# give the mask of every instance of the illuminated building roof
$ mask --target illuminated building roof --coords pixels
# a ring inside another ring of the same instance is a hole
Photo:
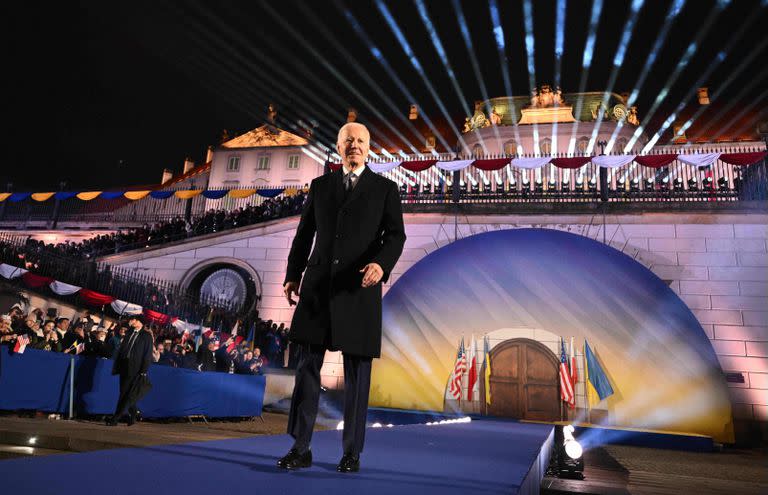
[[[609,93],[607,103],[603,105],[604,92],[587,92],[585,93],[562,93],[562,102],[559,106],[562,111],[566,107],[571,107],[572,118],[581,122],[592,122],[596,120],[602,107],[603,121],[618,121],[626,117],[629,112],[624,98],[617,93]],[[532,96],[504,96],[490,99],[480,104],[478,110],[484,111],[488,108],[495,112],[500,118],[499,125],[513,125],[517,123],[525,124],[525,121],[521,122],[523,109],[532,109]],[[548,108],[553,109],[558,106],[551,104],[542,104],[536,109]],[[577,115],[580,99],[581,107]]]
[[[284,130],[278,128],[269,124],[265,124],[219,145],[223,148],[244,148],[267,147],[304,146],[308,144],[308,140]]]

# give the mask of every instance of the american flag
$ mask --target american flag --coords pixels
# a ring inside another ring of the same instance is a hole
[[[462,337],[461,343],[460,343],[454,369],[451,377],[450,388],[450,393],[454,399],[460,399],[461,395],[461,381],[462,377],[467,370],[467,364],[466,355],[464,347],[464,341]]]
[[[16,343],[14,347],[14,352],[19,354],[24,353],[26,347],[30,341],[28,335],[19,335],[16,340]]]
[[[578,379],[577,365],[575,353],[574,338],[575,337],[571,337],[570,356],[570,366],[571,382],[574,389]]]
[[[565,350],[564,339],[561,338],[561,354],[559,372],[561,395],[562,400],[568,404],[570,408],[575,408],[575,398],[572,381],[571,380],[571,375],[568,368],[568,362]]]

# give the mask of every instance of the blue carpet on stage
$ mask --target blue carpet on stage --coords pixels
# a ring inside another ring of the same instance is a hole
[[[290,448],[292,441],[288,435],[265,436],[142,448],[130,448],[0,461],[0,477],[3,493],[74,495],[98,494],[181,493],[188,495],[217,493],[223,490],[234,493],[307,494],[466,494],[538,493],[551,446],[553,426],[522,424],[509,421],[481,420],[472,422],[430,426],[414,425],[367,429],[366,449],[361,458],[362,470],[354,474],[338,474],[334,469],[341,455],[341,431],[316,432],[313,441],[314,464],[311,468],[294,472],[282,471],[275,467],[276,460]]]

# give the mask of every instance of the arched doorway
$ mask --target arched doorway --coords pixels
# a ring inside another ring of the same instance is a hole
[[[558,384],[558,360],[551,350],[537,341],[525,338],[518,338],[501,342],[490,351],[491,371],[490,382],[491,402],[486,411],[488,415],[521,419],[549,421],[559,420],[561,415]],[[486,393],[484,380],[481,380],[481,404],[485,404]],[[482,376],[486,373],[483,365]]]

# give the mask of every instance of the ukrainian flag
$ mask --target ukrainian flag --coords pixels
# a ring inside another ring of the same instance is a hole
[[[596,356],[585,339],[585,344],[584,348],[585,354],[585,365],[587,369],[585,371],[587,400],[590,407],[599,402],[612,395],[614,391],[606,374]]]

